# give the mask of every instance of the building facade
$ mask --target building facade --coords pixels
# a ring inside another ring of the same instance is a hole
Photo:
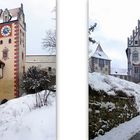
[[[140,20],[138,20],[138,26],[136,26],[132,33],[132,34],[127,40],[127,47],[126,51],[128,66],[128,76],[130,77],[129,80],[137,83],[140,82]]]
[[[109,75],[110,73],[110,65],[111,61],[108,57],[104,52],[100,44],[98,44],[97,48],[94,53],[89,59],[89,70],[90,68],[89,72],[98,72],[103,73]]]
[[[27,71],[29,67],[35,66],[39,67],[43,69],[47,69],[45,70],[47,71],[51,74],[56,75],[56,55],[26,55],[26,71]]]
[[[25,71],[25,66],[26,46],[26,27],[25,18],[23,10],[23,6],[21,3],[21,7],[9,10],[7,9],[4,10],[0,9],[0,100],[5,99],[10,99],[16,97],[18,97],[21,92],[20,86],[21,82],[21,78],[23,74]]]
[[[116,77],[121,78],[119,79],[129,80],[128,73],[127,74],[127,69],[113,68],[111,68],[111,74],[109,75]]]

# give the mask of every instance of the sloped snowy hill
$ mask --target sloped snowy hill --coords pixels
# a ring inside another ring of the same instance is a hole
[[[56,118],[55,101],[55,97],[53,97],[49,98],[49,102],[48,106],[46,106],[39,108],[35,108],[36,100],[36,96],[34,95],[28,95],[26,96],[11,100],[4,104],[0,106],[0,140],[47,140],[56,140]],[[44,94],[44,90],[41,94],[42,95]]]

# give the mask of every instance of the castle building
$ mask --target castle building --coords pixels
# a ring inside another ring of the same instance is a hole
[[[24,14],[23,10],[23,6],[21,3],[21,7],[9,10],[7,9],[4,10],[0,9],[0,100],[5,99],[12,99],[10,98],[18,97],[21,92],[21,89],[19,88],[21,83],[21,78],[22,76],[25,71],[25,66],[26,46],[26,26]]]
[[[103,73],[109,75],[110,73],[110,67],[111,67],[110,65],[111,61],[108,57],[104,52],[100,44],[99,43],[94,53],[90,55],[92,56],[89,58],[89,70],[90,68],[89,72],[98,72]]]
[[[140,20],[138,20],[138,26],[135,27],[135,31],[134,29],[132,35],[128,38],[127,43],[127,47],[126,52],[128,64],[128,72],[129,80],[137,83],[140,82]]]

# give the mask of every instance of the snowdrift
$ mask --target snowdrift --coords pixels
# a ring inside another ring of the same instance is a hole
[[[89,73],[89,139],[92,139],[100,134],[100,135],[104,135],[104,133],[108,131],[122,123],[126,121],[128,121],[139,114],[140,110],[140,85],[130,82],[111,76],[98,73],[94,72],[95,73]]]
[[[32,95],[26,95],[26,96],[14,99],[11,100],[2,105],[0,105],[0,140],[11,140],[9,139],[18,140],[44,140],[56,140],[56,116],[55,111],[56,113],[55,106],[55,97],[51,96],[49,99],[49,103],[48,106],[44,106],[40,108],[36,108],[36,95],[34,94]],[[44,96],[44,91],[40,93],[40,96]]]

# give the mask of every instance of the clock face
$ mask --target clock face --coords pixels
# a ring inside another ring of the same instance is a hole
[[[11,32],[11,27],[7,25],[2,27],[1,32],[2,36],[9,36]]]

